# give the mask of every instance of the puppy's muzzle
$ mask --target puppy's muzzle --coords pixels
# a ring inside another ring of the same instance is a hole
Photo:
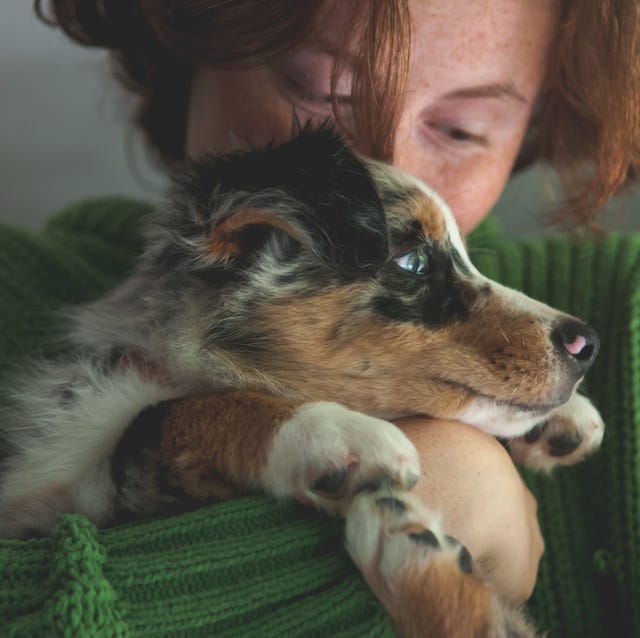
[[[588,325],[573,319],[562,319],[553,329],[551,333],[551,339],[561,357],[565,360],[569,373],[575,382],[583,377],[592,365],[599,351],[600,342],[598,334]]]

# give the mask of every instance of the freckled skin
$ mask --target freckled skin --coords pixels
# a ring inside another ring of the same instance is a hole
[[[435,187],[450,205],[463,232],[471,231],[493,206],[508,179],[526,130],[535,100],[544,80],[547,51],[558,21],[556,4],[546,0],[501,0],[485,3],[449,0],[436,2],[411,2],[412,15],[416,24],[407,100],[397,135],[395,164]],[[499,81],[505,78],[512,80],[526,99],[526,103],[486,104],[498,100],[484,99],[482,104],[469,104],[464,100],[453,100],[441,103],[462,111],[461,124],[480,118],[491,132],[490,145],[485,148],[471,148],[462,153],[450,152],[433,138],[426,141],[422,132],[424,122],[434,115],[441,97],[458,88]]]

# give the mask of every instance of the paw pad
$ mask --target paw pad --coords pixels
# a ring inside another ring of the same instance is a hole
[[[575,451],[579,447],[583,440],[583,436],[578,432],[571,432],[550,437],[547,441],[549,448],[549,454],[554,457],[560,457],[568,455]]]
[[[419,544],[432,547],[436,549],[440,548],[440,543],[436,535],[429,529],[425,529],[424,531],[417,533],[409,533],[408,535],[411,540]]]
[[[346,468],[342,468],[335,472],[327,474],[323,476],[312,484],[311,487],[312,491],[321,492],[330,495],[336,495],[340,493],[344,485],[347,476],[347,472]]]
[[[546,426],[546,422],[535,426],[524,435],[524,439],[527,444],[532,444],[538,441],[542,435]]]
[[[462,572],[466,574],[471,574],[473,570],[473,560],[471,555],[468,549],[454,537],[447,535],[446,537],[449,542],[454,546],[459,546],[458,560],[458,564]]]
[[[539,423],[523,435],[509,440],[508,448],[514,461],[535,470],[550,471],[556,466],[573,464],[597,449],[603,440],[604,424],[600,415],[596,409],[584,396],[574,393],[567,403],[553,410],[544,422]]]

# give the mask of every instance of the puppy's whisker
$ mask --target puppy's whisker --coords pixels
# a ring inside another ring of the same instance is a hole
[[[512,392],[511,399],[509,400],[513,400],[521,391],[524,384],[528,377],[528,372],[525,371],[521,376],[521,377],[517,385],[513,390]]]
[[[444,170],[441,169],[438,174],[433,184],[430,185],[429,192],[430,196],[433,196],[434,194],[438,194],[438,189],[440,182],[441,177],[444,175]]]
[[[501,325],[499,323],[498,325],[498,329],[504,338],[507,343],[507,344],[511,345],[511,342],[504,331]]]

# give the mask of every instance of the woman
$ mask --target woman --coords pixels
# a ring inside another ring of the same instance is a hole
[[[410,0],[367,0],[308,2],[289,0],[185,3],[147,0],[129,3],[52,0],[38,9],[79,43],[112,49],[120,79],[140,97],[136,118],[151,145],[168,167],[206,152],[222,152],[288,138],[295,120],[333,118],[357,150],[392,162],[435,187],[449,203],[464,233],[472,230],[488,214],[513,170],[540,158],[555,164],[567,189],[567,206],[559,220],[568,225],[592,225],[597,208],[636,171],[640,160],[640,124],[637,106],[640,92],[637,57],[638,20],[636,0],[602,2],[594,0],[492,0],[485,2]],[[422,454],[425,471],[415,490],[428,504],[442,512],[446,530],[467,545],[475,559],[485,566],[495,587],[512,601],[523,602],[532,593],[543,545],[536,518],[536,504],[503,448],[494,440],[458,423],[408,421],[400,424]]]

